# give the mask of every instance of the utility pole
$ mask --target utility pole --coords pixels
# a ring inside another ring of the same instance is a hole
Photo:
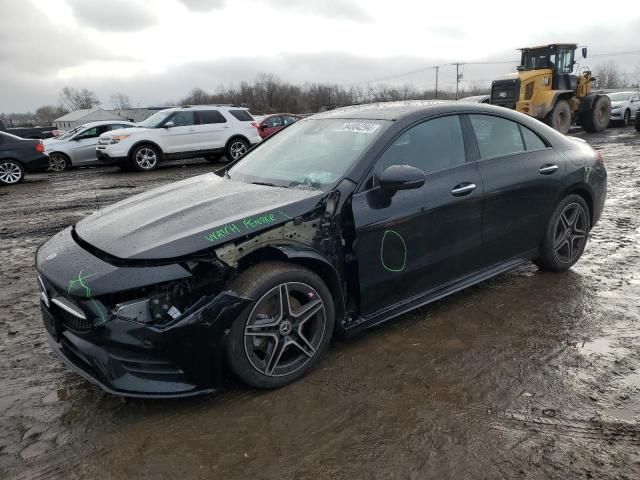
[[[460,63],[455,63],[456,67],[456,100],[460,99],[459,98],[459,83],[462,77],[463,76],[459,73],[459,69],[460,65],[464,65]]]
[[[438,82],[439,70],[440,66],[434,66],[435,74],[435,99],[438,99]]]

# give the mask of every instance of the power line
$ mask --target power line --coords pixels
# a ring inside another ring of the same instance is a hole
[[[494,61],[482,61],[470,62],[448,63],[437,65],[433,65],[419,69],[397,74],[390,76],[371,80],[367,80],[346,84],[349,86],[362,84],[377,83],[402,77],[418,73],[422,73],[434,69],[438,71],[440,67],[462,65],[487,65],[510,64],[515,64],[519,63],[519,60],[496,60]],[[633,51],[626,51],[590,54],[590,57],[620,56],[631,55],[640,55],[640,50],[635,50]]]

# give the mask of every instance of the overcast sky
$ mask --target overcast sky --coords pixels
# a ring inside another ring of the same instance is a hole
[[[95,90],[107,108],[112,92],[127,93],[135,105],[160,104],[183,97],[195,86],[214,92],[218,86],[254,79],[259,72],[270,72],[289,82],[326,82],[348,84],[382,78],[450,61],[517,60],[516,47],[556,42],[574,42],[588,45],[590,54],[640,50],[640,8],[637,1],[600,2],[552,3],[528,19],[523,12],[530,3],[509,1],[431,2],[416,0],[19,0],[0,0],[0,112],[19,112],[58,102],[59,91],[64,85]],[[483,85],[499,74],[513,69],[510,65],[465,66],[464,81]],[[389,80],[385,83],[411,83],[422,87],[434,85],[432,70]],[[640,55],[614,58],[630,77],[640,72]],[[441,71],[441,85],[452,86],[455,68],[445,66]],[[591,56],[586,63],[593,68],[608,59]]]

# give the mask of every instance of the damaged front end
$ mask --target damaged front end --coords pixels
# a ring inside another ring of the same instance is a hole
[[[68,366],[110,393],[134,397],[175,397],[211,392],[221,383],[225,332],[251,300],[223,290],[230,270],[213,258],[200,258],[172,264],[148,264],[115,265],[80,247],[70,228],[59,233],[39,249],[36,261],[39,274],[40,297],[43,317],[51,348]]]

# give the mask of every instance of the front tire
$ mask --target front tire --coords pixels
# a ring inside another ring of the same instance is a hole
[[[583,114],[582,125],[586,131],[592,133],[601,132],[605,130],[609,124],[611,112],[611,104],[610,100],[607,96],[603,95],[595,100],[589,110]]]
[[[232,325],[227,342],[227,357],[232,370],[246,384],[259,388],[279,388],[295,381],[307,373],[317,362],[328,347],[334,328],[334,306],[331,294],[324,282],[315,273],[301,266],[280,262],[265,262],[252,267],[241,274],[231,285],[231,289],[239,295],[254,299]]]
[[[49,156],[49,170],[53,172],[59,173],[64,171],[70,168],[71,164],[70,159],[65,155],[61,153],[51,153]]]
[[[131,154],[131,160],[133,168],[138,171],[142,171],[146,172],[156,170],[160,157],[160,153],[158,149],[152,145],[145,144],[136,147]]]
[[[631,113],[629,109],[627,109],[624,114],[623,121],[624,127],[628,127],[630,125],[631,121]]]
[[[554,129],[563,134],[568,134],[571,123],[571,111],[568,102],[562,99],[559,99],[545,119],[545,122]]]
[[[559,203],[549,221],[543,240],[539,257],[533,262],[544,270],[559,272],[569,270],[578,260],[584,251],[590,229],[590,215],[588,206],[581,196],[573,194],[566,197]]]
[[[25,174],[24,168],[22,166],[18,161],[12,160],[0,160],[0,185],[14,185],[20,183],[24,180]]]

